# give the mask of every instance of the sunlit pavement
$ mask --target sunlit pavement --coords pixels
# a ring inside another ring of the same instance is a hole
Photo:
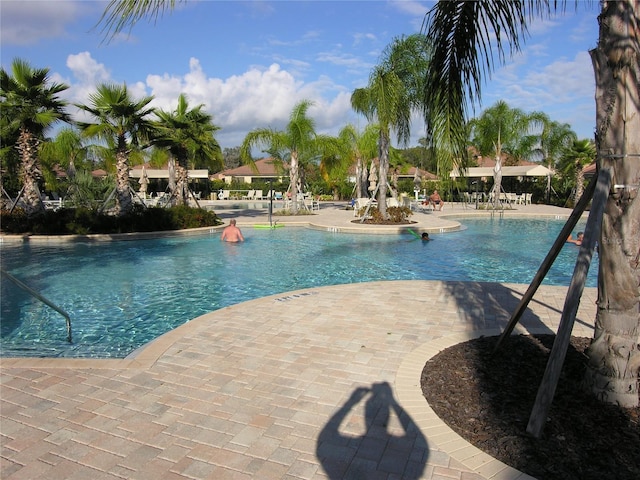
[[[456,435],[433,414],[420,392],[420,374],[426,361],[441,349],[471,337],[498,332],[506,323],[528,285],[426,281],[389,281],[315,288],[269,296],[222,309],[199,317],[155,340],[130,358],[119,360],[43,359],[2,359],[0,396],[1,478],[6,479],[302,479],[328,478],[521,479],[528,477],[482,453]],[[568,288],[543,286],[538,290],[517,331],[524,332],[556,332]],[[588,287],[582,298],[573,334],[591,336],[597,290]],[[422,214],[416,229],[439,231],[456,222],[446,217],[452,213],[474,214],[467,209]],[[354,213],[326,206],[326,214],[313,215],[316,228],[349,226]],[[532,206],[519,214],[569,216],[570,210]],[[233,214],[240,226],[248,227],[260,217]]]

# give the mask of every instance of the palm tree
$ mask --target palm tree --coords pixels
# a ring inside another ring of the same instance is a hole
[[[574,140],[572,144],[565,150],[560,160],[560,169],[566,175],[573,177],[575,185],[573,193],[573,197],[574,205],[581,198],[584,190],[584,175],[583,168],[593,162],[596,157],[596,150],[593,141],[588,139]]]
[[[89,170],[87,158],[93,146],[85,144],[84,140],[77,129],[67,127],[59,130],[54,138],[48,141],[43,142],[41,149],[41,159],[43,166],[45,179],[48,189],[52,191],[60,189],[56,176],[55,168],[63,168],[66,172],[68,179],[72,179],[75,175],[78,167]]]
[[[356,164],[355,181],[356,198],[361,198],[366,196],[368,171],[367,173],[367,163],[373,160],[377,153],[377,142],[379,130],[378,126],[374,124],[368,124],[364,131],[360,132],[352,125],[350,124],[342,128],[338,135],[338,139],[340,143],[341,156],[346,159],[350,165]]]
[[[292,202],[292,214],[298,214],[298,193],[299,173],[300,165],[304,166],[308,162],[319,160],[329,152],[335,152],[335,141],[329,137],[317,135],[315,131],[315,122],[307,116],[307,111],[314,104],[307,100],[303,100],[294,106],[288,123],[284,131],[279,131],[268,128],[258,128],[249,132],[245,138],[241,147],[241,157],[245,163],[253,164],[251,153],[252,149],[259,146],[266,147],[265,151],[281,163],[288,162],[289,166],[291,196]]]
[[[41,177],[41,170],[39,162],[39,148],[47,129],[57,121],[70,121],[69,115],[64,111],[67,104],[57,96],[67,89],[67,85],[50,81],[48,68],[32,68],[27,62],[16,58],[12,63],[11,76],[4,68],[0,69],[0,96],[3,120],[3,140],[7,138],[5,132],[17,132],[16,148],[20,155],[25,211],[28,216],[43,212],[44,208],[37,182]]]
[[[114,151],[116,156],[116,205],[114,211],[115,215],[122,215],[128,212],[133,206],[129,181],[129,158],[132,150],[140,148],[140,143],[148,140],[152,131],[152,123],[148,118],[155,110],[148,104],[154,99],[150,95],[139,100],[132,99],[126,85],[100,84],[95,93],[89,96],[91,105],[75,105],[80,109],[88,113],[94,119],[96,123],[82,122],[77,122],[84,136],[106,142]]]
[[[576,134],[567,123],[560,123],[552,120],[545,114],[541,114],[540,121],[543,127],[539,137],[539,143],[536,149],[541,157],[541,162],[553,171],[562,154],[571,144],[577,140]],[[551,176],[547,177],[547,203],[550,203],[551,185]]]
[[[532,150],[530,133],[537,120],[535,115],[525,113],[522,109],[510,108],[505,101],[499,101],[493,106],[485,110],[480,117],[470,120],[469,125],[472,145],[484,156],[494,154],[495,161],[494,174],[494,185],[492,191],[495,209],[499,207],[501,188],[503,154],[507,154],[515,161],[530,155]]]
[[[398,141],[406,146],[410,137],[411,114],[419,105],[419,94],[422,90],[422,82],[428,63],[428,45],[424,37],[418,34],[405,37],[397,38],[384,50],[380,64],[375,67],[371,73],[367,87],[355,89],[351,98],[352,109],[363,114],[368,120],[377,122],[379,129],[379,174],[378,207],[382,216],[386,219],[387,176],[389,168],[389,152],[391,141],[391,130],[395,130]]]
[[[598,308],[593,341],[588,351],[589,365],[586,381],[594,392],[604,401],[630,407],[638,405],[638,374],[640,367],[640,352],[637,347],[640,328],[640,265],[636,259],[640,248],[640,197],[638,191],[640,140],[640,102],[639,32],[640,14],[637,0],[603,0],[598,20],[600,27],[600,36],[597,46],[590,52],[596,79],[596,142],[598,168],[611,171],[617,187],[610,190],[603,218],[599,242]],[[504,59],[504,41],[508,42],[512,50],[519,50],[521,39],[526,35],[527,23],[537,17],[545,17],[565,2],[495,0],[490,2],[468,1],[438,2],[427,15],[424,32],[433,44],[433,53],[426,78],[423,101],[429,108],[425,113],[425,120],[433,143],[462,158],[466,147],[464,129],[467,105],[474,103],[481,95],[481,73],[493,70],[493,56],[489,39],[495,38],[500,59]]]
[[[172,111],[158,110],[156,114],[159,120],[155,124],[155,131],[152,143],[157,146],[167,149],[177,161],[176,175],[177,177],[176,186],[171,196],[172,204],[187,205],[189,193],[188,182],[188,168],[195,165],[196,160],[200,161],[221,157],[221,148],[212,135],[220,128],[212,124],[212,116],[203,111],[204,105],[199,105],[190,109],[187,98],[184,94],[179,94],[177,108]]]

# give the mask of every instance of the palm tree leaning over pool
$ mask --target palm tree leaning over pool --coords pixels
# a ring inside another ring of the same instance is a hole
[[[584,190],[584,175],[583,168],[593,162],[596,157],[596,150],[593,141],[588,139],[574,140],[572,144],[566,149],[560,160],[560,168],[563,173],[573,176],[575,184],[573,195],[574,204],[578,202],[582,195]]]
[[[122,215],[130,211],[133,206],[129,181],[129,157],[132,149],[139,149],[142,142],[148,141],[152,132],[152,124],[149,117],[155,110],[148,106],[154,97],[148,96],[138,100],[132,99],[126,85],[106,84],[100,84],[95,92],[89,96],[91,105],[75,105],[80,109],[86,112],[94,119],[96,123],[84,122],[78,122],[78,126],[86,137],[104,141],[115,151],[116,159],[116,205],[114,211],[115,215]]]
[[[469,129],[471,137],[471,144],[476,147],[481,155],[494,155],[496,164],[494,170],[494,185],[492,191],[494,208],[498,208],[500,201],[503,154],[507,154],[514,160],[525,158],[531,154],[532,150],[531,131],[537,120],[536,114],[527,114],[523,110],[509,107],[506,102],[501,100],[483,112],[480,117],[473,119],[469,122]]]
[[[177,162],[175,191],[171,192],[171,205],[188,205],[189,190],[188,183],[188,170],[190,161],[194,159],[196,152],[209,157],[215,157],[221,151],[212,134],[220,128],[212,123],[212,116],[203,111],[204,105],[199,105],[190,109],[187,98],[184,94],[179,94],[176,110],[170,111],[158,110],[156,114],[159,120],[153,124],[155,128],[152,143],[156,146],[167,149]]]
[[[383,53],[380,64],[375,67],[371,73],[367,87],[355,89],[351,98],[352,108],[357,112],[362,113],[368,120],[377,122],[379,129],[378,147],[379,151],[379,174],[378,207],[383,218],[387,218],[386,208],[387,178],[389,167],[389,154],[391,139],[391,130],[395,130],[399,142],[406,145],[410,138],[411,115],[419,106],[422,83],[428,62],[428,45],[424,36],[416,34],[407,37],[395,38]]]
[[[12,63],[11,76],[4,68],[0,69],[0,97],[3,120],[3,139],[10,138],[9,131],[18,132],[16,147],[20,155],[23,187],[23,198],[26,215],[33,215],[43,212],[44,208],[38,186],[38,181],[42,174],[39,162],[39,150],[45,131],[57,121],[71,121],[65,110],[67,103],[59,98],[59,94],[68,88],[67,85],[50,81],[48,68],[32,68],[27,62],[16,58]]]
[[[299,168],[308,162],[315,161],[319,162],[328,150],[335,149],[335,141],[329,137],[317,135],[315,131],[315,121],[306,115],[308,110],[314,103],[310,101],[304,100],[294,106],[288,123],[283,131],[279,131],[268,128],[258,128],[249,132],[245,138],[241,147],[241,157],[244,162],[254,165],[251,155],[252,148],[262,146],[276,160],[281,164],[289,162],[290,185],[292,212],[295,216],[298,212],[298,190]]]
[[[597,396],[604,401],[630,407],[638,405],[638,372],[640,368],[640,353],[637,346],[640,327],[640,221],[640,197],[638,193],[640,174],[640,82],[640,9],[638,0],[603,0],[599,17],[600,35],[597,47],[590,51],[596,79],[596,139],[598,167],[612,170],[612,183],[604,213],[599,242],[598,308],[596,316],[594,338],[588,350],[589,363],[586,382]],[[424,31],[434,48],[424,90],[425,120],[433,142],[439,152],[446,152],[453,157],[464,158],[466,147],[464,126],[467,105],[480,97],[481,72],[493,70],[493,58],[487,39],[495,37],[502,60],[504,40],[515,50],[519,50],[521,38],[525,36],[528,22],[537,17],[545,18],[556,9],[556,2],[495,0],[491,2],[463,1],[438,2],[427,15]]]

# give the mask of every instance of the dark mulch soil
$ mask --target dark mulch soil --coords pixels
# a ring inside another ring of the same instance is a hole
[[[563,371],[545,427],[542,438],[537,440],[526,433],[526,427],[554,338],[550,335],[534,336],[512,336],[493,357],[492,353],[498,337],[483,337],[450,347],[427,362],[422,373],[421,385],[425,397],[438,416],[462,437],[493,457],[540,480],[607,480],[640,480],[640,408],[626,409],[600,403],[595,397],[584,392],[579,385],[586,365],[583,352],[590,342],[588,338],[572,338]]]

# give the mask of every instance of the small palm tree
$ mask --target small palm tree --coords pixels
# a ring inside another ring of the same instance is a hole
[[[428,45],[423,35],[413,35],[406,37],[396,38],[383,52],[381,63],[374,68],[370,75],[367,87],[355,89],[351,98],[352,108],[357,112],[362,113],[368,120],[377,122],[379,129],[379,174],[378,207],[383,218],[387,218],[386,208],[387,178],[389,167],[389,153],[391,145],[391,130],[396,131],[398,141],[406,146],[410,137],[411,116],[414,110],[420,106],[419,101],[422,90],[422,82],[428,63]]]
[[[48,68],[32,68],[28,63],[20,59],[15,59],[12,64],[12,75],[0,68],[0,99],[2,107],[3,130],[18,132],[15,146],[19,153],[21,162],[21,174],[23,185],[23,199],[27,215],[33,215],[45,211],[38,186],[38,181],[42,175],[39,160],[39,148],[44,136],[45,131],[57,121],[71,121],[65,110],[67,103],[59,98],[59,94],[69,87],[64,84],[50,82]],[[3,131],[3,139],[10,138],[5,136]]]
[[[562,173],[573,178],[574,183],[573,198],[574,204],[577,203],[582,196],[584,189],[584,167],[595,161],[596,155],[595,145],[592,140],[586,139],[574,140],[572,144],[565,150],[560,160],[560,168]]]
[[[496,164],[494,170],[494,185],[492,190],[494,203],[494,208],[498,208],[501,188],[503,153],[508,155],[516,161],[532,154],[532,143],[530,139],[530,133],[537,120],[535,115],[525,113],[520,109],[510,108],[505,101],[498,101],[495,105],[485,110],[480,117],[470,120],[469,125],[472,143],[483,156],[494,154]]]
[[[221,149],[213,135],[219,128],[212,123],[212,116],[203,111],[204,105],[199,105],[190,109],[187,98],[183,93],[178,97],[178,103],[176,109],[172,111],[158,110],[156,114],[159,120],[154,124],[155,131],[152,143],[160,148],[166,148],[177,161],[176,176],[176,186],[171,196],[172,204],[183,205],[188,204],[188,169],[191,165],[195,166],[196,161],[209,163],[213,160],[221,158]]]
[[[339,133],[338,138],[340,145],[341,156],[346,159],[350,165],[356,164],[356,183],[355,187],[356,193],[356,198],[361,198],[366,196],[368,171],[367,173],[367,164],[374,159],[377,153],[377,142],[379,130],[378,126],[374,124],[369,124],[363,132],[358,132],[354,126],[349,124],[342,129]]]
[[[116,204],[114,214],[121,215],[127,213],[133,206],[129,181],[129,157],[132,149],[140,148],[141,143],[148,140],[152,131],[152,124],[148,117],[155,111],[149,104],[154,98],[149,96],[134,101],[130,95],[126,85],[100,84],[95,93],[89,96],[90,106],[78,104],[77,107],[91,115],[96,122],[78,122],[79,127],[85,136],[106,142],[115,151],[116,161]]]
[[[578,138],[568,123],[560,123],[552,120],[545,114],[540,114],[540,122],[543,126],[539,136],[539,141],[535,151],[541,158],[542,163],[546,165],[550,170],[554,169],[561,156],[564,152]],[[546,191],[547,197],[547,203],[550,203],[551,185],[551,177],[547,177],[547,187]]]
[[[334,151],[336,142],[329,137],[316,134],[315,129],[315,122],[307,114],[308,109],[314,104],[310,101],[304,100],[295,105],[290,115],[289,122],[284,131],[278,131],[268,128],[260,128],[250,131],[245,138],[241,147],[241,157],[243,161],[254,165],[251,155],[251,149],[260,146],[266,147],[265,151],[270,154],[281,163],[289,161],[289,168],[292,211],[294,215],[298,213],[298,186],[300,165],[304,166],[307,162],[318,161],[330,151]]]

